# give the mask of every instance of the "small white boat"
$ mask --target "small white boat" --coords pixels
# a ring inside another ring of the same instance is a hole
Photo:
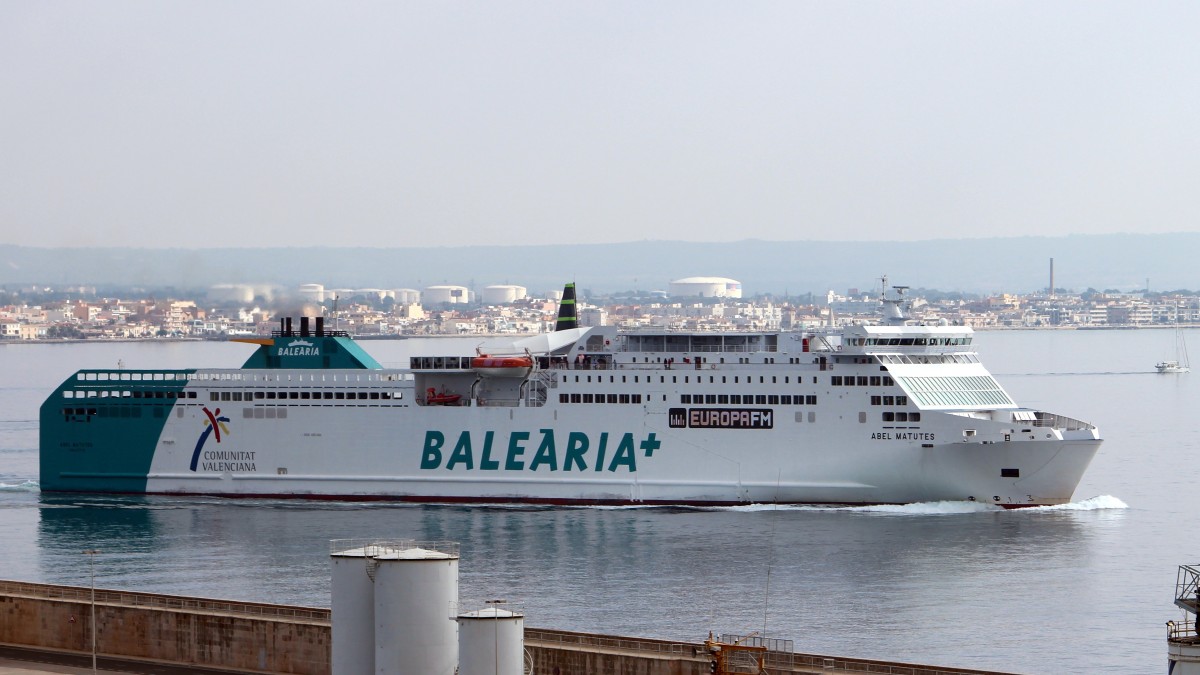
[[[1187,353],[1186,344],[1182,331],[1176,326],[1176,358],[1172,360],[1163,360],[1155,365],[1157,372],[1165,374],[1172,373],[1186,373],[1190,372],[1190,365]]]
[[[1174,360],[1165,360],[1156,364],[1155,367],[1159,373],[1185,373],[1190,372],[1190,367]]]

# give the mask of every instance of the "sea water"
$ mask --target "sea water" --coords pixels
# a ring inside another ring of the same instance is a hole
[[[697,641],[711,632],[763,633],[793,641],[797,651],[1032,673],[1088,672],[1149,673],[1165,668],[1165,621],[1181,617],[1172,604],[1176,567],[1200,561],[1194,535],[1200,474],[1195,410],[1200,402],[1200,374],[1158,375],[1152,365],[1174,351],[1174,336],[1167,330],[991,331],[975,336],[982,360],[1019,403],[1098,423],[1105,442],[1068,505],[1008,511],[985,504],[958,502],[846,508],[758,505],[723,508],[454,506],[161,497],[43,496],[37,490],[37,415],[40,402],[62,380],[79,368],[238,366],[252,348],[234,343],[121,343],[11,344],[0,346],[0,578],[77,585],[88,584],[87,549],[97,549],[96,584],[104,588],[327,607],[329,603],[328,540],[371,537],[461,541],[461,587],[464,599],[504,598],[523,607],[531,626]],[[408,353],[446,352],[450,341],[411,340],[362,343],[385,365],[401,365]],[[468,354],[474,341],[454,346]]]

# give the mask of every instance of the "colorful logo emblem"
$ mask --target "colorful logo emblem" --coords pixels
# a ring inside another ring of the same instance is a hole
[[[201,451],[209,436],[215,433],[215,438],[217,443],[221,443],[221,435],[223,431],[228,436],[229,430],[225,423],[230,421],[228,417],[222,416],[220,408],[216,408],[215,413],[204,406],[203,411],[207,417],[204,421],[205,427],[199,437],[193,453],[190,465],[190,470],[194,472],[196,470]]]

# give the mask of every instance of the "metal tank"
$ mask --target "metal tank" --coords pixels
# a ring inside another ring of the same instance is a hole
[[[527,290],[525,287],[514,285],[492,285],[484,288],[481,295],[481,302],[488,305],[509,304],[526,298]]]
[[[425,288],[421,295],[426,305],[435,305],[445,303],[455,304],[468,303],[470,299],[469,296],[469,291],[465,286],[447,285],[433,285]]]
[[[402,288],[393,290],[397,304],[419,304],[421,299],[419,290],[407,288]]]
[[[458,624],[450,618],[450,607],[457,601],[459,556],[458,544],[453,542],[430,542],[389,550],[374,556],[374,635],[375,673],[382,675],[417,673],[424,675],[454,675],[458,657]]]
[[[382,550],[379,542],[363,540],[332,540],[330,544],[331,572],[331,671],[343,675],[371,675],[375,672],[374,657],[374,588],[373,575],[375,562],[372,556]]]
[[[484,609],[461,613],[456,618],[459,634],[458,645],[459,675],[524,675],[523,614],[493,605]]]
[[[305,301],[317,303],[323,302],[326,296],[325,288],[322,284],[312,283],[300,284],[299,290],[300,298]]]

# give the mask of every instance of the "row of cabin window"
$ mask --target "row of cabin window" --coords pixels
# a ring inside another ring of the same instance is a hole
[[[871,338],[851,338],[847,340],[849,346],[963,346],[971,344],[971,338],[965,337],[927,337],[905,338],[869,337]]]
[[[251,392],[231,391],[210,391],[210,401],[292,400],[399,400],[404,396],[402,391],[361,391],[355,392],[333,391],[257,391]]]
[[[754,384],[753,376],[745,376],[744,380],[739,375],[734,375],[732,380],[734,384],[743,383]],[[588,383],[593,382],[592,375],[581,376],[575,374],[574,381],[578,383],[583,376]],[[697,375],[695,383],[700,384],[706,383],[703,375]],[[716,375],[707,375],[707,383],[716,383]],[[595,383],[604,383],[604,375],[596,375]],[[720,383],[729,384],[728,376],[720,375]],[[690,383],[691,375],[686,375],[682,377],[684,385]],[[620,375],[620,383],[627,383],[630,376]],[[758,384],[766,384],[766,376],[758,376]],[[608,375],[608,383],[617,383],[616,376]],[[778,384],[778,376],[770,376],[770,383]],[[640,376],[632,375],[633,383],[641,383]],[[648,384],[653,384],[652,376],[645,376],[644,381]],[[678,376],[672,374],[671,379],[673,384],[679,383]],[[666,376],[659,376],[659,383],[666,383]],[[784,384],[790,384],[790,376],[784,376]],[[797,376],[797,384],[803,384],[803,376]],[[817,384],[817,377],[812,377],[812,384]],[[892,378],[886,378],[890,384]]]
[[[109,373],[83,372],[77,373],[77,379],[85,381],[149,381],[182,380],[188,379],[188,374],[181,372],[172,372],[168,373],[158,372],[127,372]]]
[[[894,385],[893,379],[889,376],[831,376],[831,386],[882,386],[889,387]]]
[[[63,390],[63,398],[118,398],[151,399],[197,398],[196,391],[152,390]]]
[[[921,422],[921,412],[882,412],[882,420],[885,422]]]
[[[642,403],[642,394],[583,394],[575,393],[571,394],[559,393],[559,403],[595,403],[626,404],[638,404]]]
[[[904,406],[908,405],[908,400],[907,396],[870,396],[871,405],[879,405],[890,406],[894,405],[899,406]]]
[[[680,394],[681,404],[729,404],[784,405],[817,405],[817,395],[758,395],[718,394],[696,395]]]
[[[136,406],[104,406],[97,408],[63,408],[65,422],[90,422],[93,417],[136,418],[143,418],[143,408]],[[150,408],[154,417],[159,418],[164,417],[167,406],[155,406]]]

